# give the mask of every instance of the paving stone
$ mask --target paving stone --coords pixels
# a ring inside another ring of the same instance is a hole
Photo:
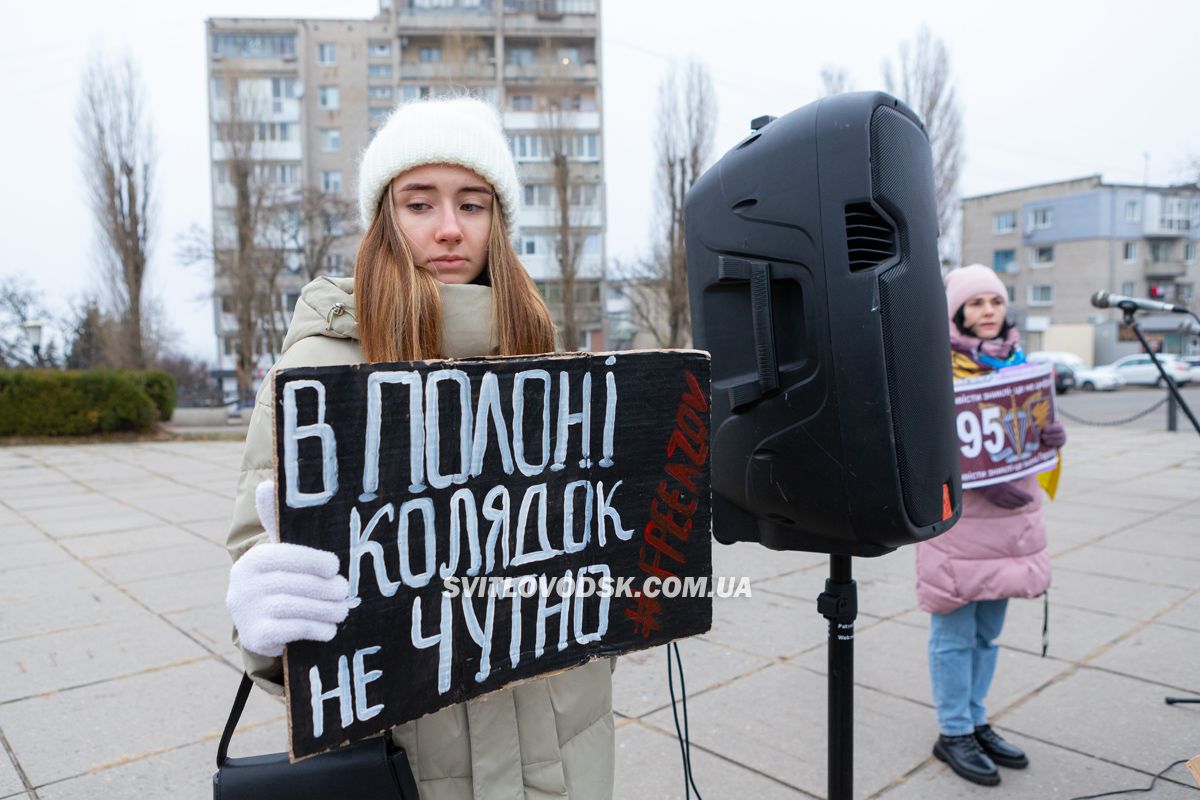
[[[718,576],[749,577],[755,585],[768,578],[811,568],[828,561],[827,555],[799,552],[775,551],[755,543],[740,542],[730,545],[713,542],[713,574]]]
[[[1200,522],[1192,517],[1179,515],[1157,517],[1154,521],[1132,527],[1103,539],[1103,545],[1108,548],[1161,555],[1176,559],[1200,560]]]
[[[220,735],[238,684],[238,673],[217,661],[207,660],[0,705],[0,726],[31,782],[37,786]],[[248,724],[279,718],[283,706],[263,691],[253,692],[241,719]],[[192,778],[204,782],[207,773]]]
[[[193,540],[189,543],[174,547],[89,559],[90,565],[114,582],[127,583],[163,576],[183,576],[198,571],[215,567],[224,567],[227,571],[230,564],[229,557],[223,548],[206,541]]]
[[[211,779],[218,739],[214,737],[166,752],[149,755],[130,762],[38,787],[40,800],[144,800],[148,798],[170,798],[174,800],[211,800],[213,793]],[[286,750],[287,733],[286,718],[279,717],[248,729],[240,727],[233,738],[230,750],[232,756],[264,754]]]
[[[168,614],[213,604],[214,599],[224,599],[228,585],[229,566],[222,566],[201,570],[188,574],[185,581],[176,576],[159,577],[128,583],[124,587],[131,595],[157,613]]]
[[[702,637],[713,642],[769,659],[786,658],[824,642],[827,637],[827,621],[817,613],[815,602],[803,602],[789,596],[758,591],[751,597],[714,598],[713,628]]]
[[[181,523],[179,527],[203,538],[219,544],[224,547],[230,527],[230,517],[194,522]]]
[[[1049,608],[1049,657],[1072,662],[1080,661],[1104,645],[1115,640],[1139,624],[1133,620],[1108,614],[1069,607],[1057,602],[1056,593],[1051,588]],[[1040,656],[1042,644],[1043,602],[1040,598],[1010,600],[1004,628],[998,641],[1002,645]]]
[[[972,785],[956,775],[944,764],[933,759],[899,785],[880,794],[878,800],[957,800],[961,798],[1008,798],[1014,800],[1031,800],[1035,798],[1066,798],[1150,785],[1151,778],[1145,774],[1014,733],[998,725],[1000,733],[1025,750],[1030,759],[1030,767],[1022,770],[1001,769],[1002,781],[996,788]],[[1196,789],[1160,780],[1151,797],[1177,800],[1195,800],[1200,794]],[[1178,781],[1187,779],[1186,771],[1181,765],[1166,776]]]
[[[221,519],[228,520],[232,514],[234,496],[232,492],[227,496],[221,497],[206,492],[177,492],[181,487],[176,487],[177,494],[167,495],[154,495],[133,500],[130,505],[146,513],[177,523],[213,519]]]
[[[70,554],[66,552],[53,541],[47,539],[43,536],[40,541],[31,541],[19,543],[5,543],[3,551],[3,567],[5,572],[15,569],[45,565],[71,560]]]
[[[1131,635],[1092,660],[1091,666],[1108,669],[1128,675],[1177,687],[1186,692],[1200,694],[1200,672],[1197,668],[1196,656],[1200,653],[1200,632],[1163,625],[1151,624]]]
[[[672,734],[633,723],[618,727],[616,734],[615,798],[652,798],[664,800],[677,800],[684,797],[682,760],[678,739]],[[771,778],[745,768],[700,748],[693,743],[690,749],[690,758],[693,780],[702,795],[718,798],[754,798],[758,800],[794,800],[808,796]]]
[[[24,786],[16,769],[11,762],[7,753],[0,753],[0,798],[6,798],[16,795],[25,798]]]
[[[1156,619],[1157,623],[1196,630],[1200,630],[1200,595],[1195,595]]]
[[[826,707],[827,685],[824,677],[788,664],[776,664],[694,699],[688,699],[691,741],[722,754],[731,760],[814,795],[823,796],[826,788]],[[855,693],[855,751],[861,755],[855,760],[854,779],[856,796],[865,797],[889,784],[894,777],[914,769],[926,758],[937,731],[932,712],[915,706],[911,702],[860,687]],[[647,722],[660,728],[674,730],[670,708],[652,715]]]
[[[71,514],[60,514],[39,516],[39,512],[28,512],[31,519],[49,535],[55,538],[61,538],[136,529],[162,524],[162,519],[122,506],[118,509],[90,509],[86,506],[81,506],[80,510],[89,512],[81,515]]]
[[[104,584],[99,584],[89,588],[66,590],[54,594],[52,603],[45,595],[0,603],[0,643],[83,627],[100,625],[133,617],[140,618],[148,612],[117,588]]]
[[[1129,580],[1072,571],[1064,569],[1054,573],[1050,590],[1056,603],[1116,615],[1135,620],[1145,620],[1164,610],[1187,595],[1188,591],[1180,588],[1160,586]]]
[[[0,603],[13,602],[56,595],[65,592],[81,589],[89,589],[106,584],[104,579],[79,562],[68,560],[52,564],[0,571]]]
[[[131,554],[197,543],[200,538],[194,533],[178,527],[159,524],[155,527],[65,539],[60,540],[61,546],[82,560],[88,560],[117,555]]]
[[[662,646],[630,653],[619,658],[613,676],[613,709],[625,717],[638,718],[670,705],[666,647]],[[687,692],[689,698],[767,665],[768,661],[698,638],[694,637],[679,642]],[[680,696],[680,685],[675,674],[675,692]]]
[[[1200,726],[1200,710],[1195,706],[1166,706],[1163,701],[1169,691],[1156,684],[1084,667],[1041,692],[1035,699],[1008,712],[998,721],[1003,727],[1086,754],[1155,774],[1177,758],[1191,757],[1200,749],[1196,732]]]
[[[207,652],[170,625],[142,610],[140,617],[129,616],[118,622],[69,630],[0,644],[0,703],[41,693],[55,691],[207,656]]]
[[[231,634],[233,626],[228,609],[223,602],[217,602],[210,605],[203,606],[184,611],[166,615],[166,619],[182,631],[199,641],[212,652],[224,655],[232,655],[240,657],[238,648],[233,644]]]
[[[1197,576],[1200,572],[1200,565],[1190,560],[1146,553],[1109,549],[1102,544],[1098,544],[1054,559],[1053,568],[1057,576],[1066,570],[1138,580],[1148,583],[1189,588],[1195,585]]]

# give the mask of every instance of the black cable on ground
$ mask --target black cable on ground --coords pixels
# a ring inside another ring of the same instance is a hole
[[[688,725],[687,703],[686,688],[682,660],[677,643],[673,642],[667,645],[668,667],[668,681],[675,727],[681,750],[685,783],[685,799],[690,800],[691,792],[695,792],[696,800],[703,800],[695,784],[690,757],[690,735]],[[672,651],[679,670],[681,701],[683,712],[683,725],[681,730],[676,702],[674,683],[674,670],[672,664]]]
[[[1069,800],[1094,800],[1098,798],[1137,793],[1147,793],[1152,791],[1159,778],[1176,766],[1187,763],[1188,759],[1181,759],[1172,763],[1154,776],[1151,783],[1148,787],[1119,790],[1096,794],[1074,797]]]

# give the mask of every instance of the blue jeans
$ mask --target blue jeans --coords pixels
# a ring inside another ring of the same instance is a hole
[[[941,733],[952,736],[972,733],[975,727],[986,723],[987,719],[984,702],[994,674],[998,649],[994,642],[1002,630],[1008,600],[972,601],[948,614],[931,614],[931,628],[928,653],[933,700]]]

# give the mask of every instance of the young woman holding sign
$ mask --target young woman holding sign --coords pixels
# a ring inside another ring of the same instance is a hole
[[[286,643],[301,640],[330,641],[347,612],[347,585],[334,554],[272,541],[266,532],[274,518],[272,407],[274,371],[283,368],[495,355],[533,354],[554,351],[554,330],[548,310],[512,247],[520,188],[515,167],[495,109],[471,98],[402,104],[374,138],[360,161],[359,204],[364,231],[352,279],[320,278],[305,286],[283,345],[283,354],[260,389],[248,434],[228,547],[235,560],[227,599],[248,673],[266,691],[282,694],[281,654]],[[444,709],[392,730],[393,740],[406,751],[423,800],[566,797],[576,800],[612,796],[614,754],[610,661],[603,659]]]
[[[1023,769],[1029,762],[1022,750],[1002,739],[988,724],[984,702],[994,673],[997,656],[996,640],[1003,626],[1008,597],[1034,597],[1046,591],[1051,578],[1038,480],[1031,476],[963,492],[961,520],[947,533],[916,546],[917,590],[920,608],[931,613],[929,668],[940,734],[933,753],[963,778],[986,786],[1000,783],[997,765]],[[1006,317],[1006,288],[992,269],[976,264],[950,272],[945,281],[950,324],[952,366],[956,378],[970,377],[1026,363],[1015,326]],[[1041,430],[1042,444],[1060,449],[1067,439],[1062,424],[1055,422]]]

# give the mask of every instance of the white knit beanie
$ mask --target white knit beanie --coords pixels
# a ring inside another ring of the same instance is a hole
[[[451,164],[471,169],[489,182],[496,192],[510,235],[517,234],[516,212],[520,189],[515,163],[508,147],[498,113],[492,105],[470,97],[421,100],[399,105],[374,137],[362,155],[359,168],[359,210],[364,231],[369,227],[381,197],[394,177],[412,168],[430,164]]]

